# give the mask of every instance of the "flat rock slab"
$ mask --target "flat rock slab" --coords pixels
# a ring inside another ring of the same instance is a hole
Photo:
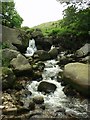
[[[66,65],[65,65],[64,69],[64,73],[63,77],[64,75],[63,79],[68,83],[72,85],[73,87],[74,88],[80,92],[85,95],[90,95],[90,91],[89,93],[90,87],[90,75],[89,77],[90,69],[90,65],[89,64],[85,64],[77,62],[75,63],[70,63]]]

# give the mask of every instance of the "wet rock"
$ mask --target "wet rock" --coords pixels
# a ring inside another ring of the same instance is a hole
[[[29,103],[29,107],[28,105],[29,110],[34,110],[35,108],[35,104],[32,99],[31,101],[30,99]]]
[[[66,96],[76,96],[77,92],[69,85],[66,85],[63,89],[64,92]]]
[[[12,70],[12,69],[6,67],[2,67],[1,69],[0,67],[0,77],[2,81],[2,89],[4,90],[8,89],[13,88],[13,86],[15,83],[16,78]]]
[[[87,63],[89,63],[90,65],[90,56],[86,56],[86,57],[81,59],[80,62]]]
[[[33,80],[35,80],[40,81],[42,78],[42,72],[38,71],[35,71],[33,75]]]
[[[77,58],[78,57],[82,57],[88,55],[90,52],[90,44],[86,43],[85,45],[78,50],[77,50],[75,54]]]
[[[31,76],[32,74],[32,68],[28,61],[23,55],[19,54],[18,54],[17,58],[12,59],[12,62],[11,60],[10,64],[12,67],[14,71],[17,76],[21,76],[23,75],[26,76],[24,75],[28,76],[26,75]]]
[[[42,71],[44,69],[45,65],[43,62],[39,61],[39,62],[33,65],[33,69],[35,70],[39,70]]]
[[[43,96],[35,96],[34,98],[33,96],[33,101],[37,104],[41,104],[45,101],[44,100]]]
[[[64,54],[58,56],[58,60],[60,65],[64,65],[73,61],[73,58],[69,57]]]
[[[57,57],[58,53],[57,47],[56,49],[55,47],[53,48],[48,52],[50,55],[50,56],[52,59]]]
[[[43,81],[41,82],[40,83],[38,87],[38,91],[44,92],[47,93],[54,92],[56,89],[57,88],[55,84],[49,82]]]
[[[48,60],[50,59],[50,55],[47,51],[41,50],[39,50],[35,52],[34,56],[38,55],[38,58],[43,61]]]
[[[40,108],[43,110],[45,110],[45,104],[41,104]]]
[[[70,63],[66,65],[65,64],[64,71],[64,75],[63,73],[64,77],[63,78],[65,82],[69,83],[71,86],[82,94],[89,97],[90,93],[89,90],[90,92],[90,87],[89,78],[90,78],[88,73],[90,70],[90,65],[89,64],[85,64],[76,62],[77,63]]]

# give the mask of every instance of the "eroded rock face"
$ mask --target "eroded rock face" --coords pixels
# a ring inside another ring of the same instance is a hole
[[[40,83],[38,87],[38,91],[44,92],[47,93],[54,92],[56,89],[57,88],[55,84],[49,82],[43,81],[41,82]]]
[[[65,64],[64,71],[64,75],[63,80],[64,78],[65,82],[69,83],[71,86],[84,95],[85,95],[89,96],[90,94],[90,79],[89,75],[90,69],[90,65],[89,64],[85,64],[77,62],[75,63],[70,63],[66,65]]]
[[[17,76],[18,75],[30,75],[30,77],[32,73],[32,69],[31,66],[28,61],[23,55],[19,54],[18,54],[17,58],[12,59],[12,62],[11,60],[10,64],[15,72]]]

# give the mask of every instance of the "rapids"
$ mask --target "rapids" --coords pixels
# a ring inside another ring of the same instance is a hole
[[[56,85],[57,87],[56,91],[54,93],[46,94],[42,93],[44,92],[39,92],[38,93],[37,88],[40,82],[34,81],[33,80],[31,84],[27,86],[29,91],[33,92],[32,93],[32,95],[28,97],[28,99],[38,95],[42,95],[44,98],[44,103],[47,109],[52,110],[58,109],[60,108],[64,108],[67,114],[71,114],[75,116],[76,117],[83,118],[81,117],[87,118],[89,116],[88,113],[88,106],[89,104],[87,99],[81,100],[80,99],[80,98],[71,97],[67,97],[64,93],[62,89],[64,88],[62,87],[60,82],[57,81],[57,76],[59,72],[63,72],[62,71],[58,65],[57,64],[58,61],[54,60],[50,60],[45,62],[45,67],[42,75],[43,79],[43,81],[47,81],[52,83]]]

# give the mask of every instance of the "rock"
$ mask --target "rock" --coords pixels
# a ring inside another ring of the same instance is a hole
[[[73,61],[73,58],[69,57],[67,57],[67,56],[63,54],[62,56],[62,54],[58,56],[58,60],[60,65],[64,65]]]
[[[82,57],[88,55],[90,52],[90,44],[86,43],[85,45],[78,50],[77,50],[75,54],[77,58],[78,57]]]
[[[35,96],[34,98],[33,96],[33,100],[36,104],[40,104],[44,103],[44,99],[43,96]]]
[[[89,83],[90,79],[89,74],[88,74],[90,71],[90,65],[89,64],[85,64],[76,62],[77,63],[70,63],[66,65],[65,64],[63,76],[63,80],[71,85],[71,86],[82,94],[89,97],[90,93],[90,81]]]
[[[66,85],[63,89],[64,92],[66,96],[76,96],[77,92],[69,85]]]
[[[45,67],[45,64],[43,62],[39,61],[39,62],[34,64],[33,67],[34,70],[38,70],[42,71]]]
[[[83,58],[79,61],[85,63],[90,63],[90,56],[87,56]]]
[[[13,43],[16,44],[14,43],[21,45],[22,44],[20,40],[18,38],[19,33],[20,35],[20,31],[15,29],[10,28],[5,26],[2,26],[2,32],[3,36],[2,37],[3,47],[6,47],[17,50],[17,49],[14,45],[13,47]]]
[[[10,65],[10,61],[14,58],[16,58],[18,54],[20,54],[18,51],[6,48],[7,49],[2,49],[2,62],[3,66],[7,66],[6,67]]]
[[[52,59],[57,57],[58,53],[58,51],[56,47],[53,48],[48,52],[50,55]]]
[[[39,50],[35,52],[35,57],[37,53],[37,56],[38,54],[39,59],[43,61],[48,60],[50,59],[50,55],[47,51],[41,50]]]
[[[29,108],[28,106],[29,110],[34,110],[35,108],[35,104],[31,99],[29,102]]]
[[[38,91],[47,93],[54,92],[56,89],[57,88],[55,84],[49,82],[44,81],[40,82],[40,83],[38,87]]]
[[[26,75],[31,76],[32,74],[32,70],[31,66],[28,61],[23,55],[19,54],[18,54],[17,58],[12,59],[12,62],[11,60],[10,64],[12,67],[16,75],[19,76],[21,75],[24,76],[22,75],[26,76],[24,75],[28,76]]]
[[[40,81],[42,78],[42,72],[38,71],[34,71],[33,76],[33,80],[35,80]]]
[[[15,83],[15,78],[16,78],[12,70],[12,69],[6,67],[2,67],[1,69],[0,67],[0,77],[2,81],[2,89],[5,90],[11,88],[13,88],[13,86]]]

